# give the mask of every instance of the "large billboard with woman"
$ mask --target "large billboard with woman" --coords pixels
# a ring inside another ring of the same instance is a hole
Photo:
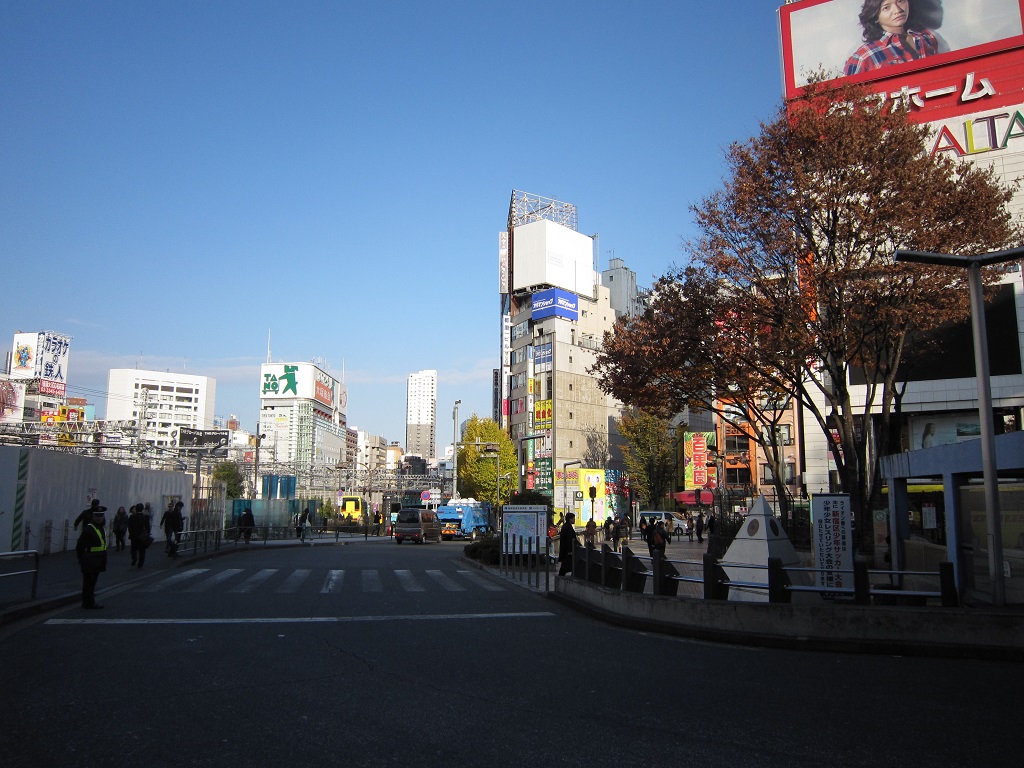
[[[1024,47],[1024,0],[798,0],[779,9],[786,98],[793,98],[815,73],[822,72],[831,77],[849,77],[864,81],[875,81]]]

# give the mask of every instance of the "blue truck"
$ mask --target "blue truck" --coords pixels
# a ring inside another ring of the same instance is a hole
[[[437,516],[441,526],[441,536],[443,540],[464,539],[476,540],[488,530],[488,508],[483,504],[472,499],[450,500],[446,505],[437,508]]]

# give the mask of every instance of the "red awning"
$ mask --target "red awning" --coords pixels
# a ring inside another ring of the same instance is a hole
[[[688,505],[695,505],[702,504],[710,505],[713,501],[713,492],[705,490],[700,491],[700,500],[697,499],[697,491],[692,490],[673,493],[672,495],[675,500],[681,504]]]

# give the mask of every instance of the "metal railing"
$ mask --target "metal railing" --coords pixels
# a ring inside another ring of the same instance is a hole
[[[527,585],[540,589],[541,574],[544,574],[544,591],[550,590],[551,539],[546,536],[526,537],[505,533],[502,537],[502,544],[499,562],[499,567],[503,576],[509,577],[521,582],[525,579]]]
[[[35,550],[23,550],[19,551],[0,553],[0,559],[7,560],[32,558],[33,562],[32,568],[14,571],[0,573],[0,578],[4,578],[20,576],[31,574],[32,578],[31,595],[30,599],[34,600],[36,598],[38,582],[40,553]]]
[[[730,590],[765,593],[768,603],[790,603],[795,593],[816,593],[826,598],[862,605],[904,604],[924,605],[930,600],[937,600],[944,608],[960,605],[951,562],[940,563],[938,571],[897,571],[869,569],[865,563],[856,562],[851,570],[823,569],[785,565],[778,558],[770,558],[767,565],[721,561],[706,553],[701,560],[669,559],[656,550],[652,556],[636,554],[626,545],[619,554],[605,544],[600,547],[576,545],[573,555],[573,577],[610,588],[639,593],[645,592],[649,580],[653,595],[676,596],[681,583],[703,584],[702,600],[728,600]],[[905,579],[936,579],[938,589],[901,589]],[[807,574],[829,577],[841,576],[840,584],[811,584]],[[765,575],[763,579],[730,577],[726,569],[758,572]],[[890,583],[871,583],[886,576]]]

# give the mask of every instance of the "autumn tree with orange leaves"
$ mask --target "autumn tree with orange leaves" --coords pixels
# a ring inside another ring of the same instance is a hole
[[[760,134],[727,150],[728,177],[722,188],[692,207],[700,233],[687,247],[690,263],[663,276],[653,290],[650,306],[642,316],[622,319],[608,337],[594,367],[607,393],[640,408],[677,412],[688,406],[723,412],[723,402],[739,402],[770,426],[774,411],[757,408],[779,398],[796,397],[824,433],[838,470],[840,484],[860,521],[879,494],[877,446],[888,446],[893,402],[908,341],[947,322],[965,318],[970,310],[965,270],[895,263],[896,249],[973,255],[1020,245],[1022,228],[1007,210],[1013,191],[1000,183],[988,168],[927,153],[928,127],[910,122],[906,112],[851,84],[812,83],[802,97],[783,106],[774,121],[762,125]],[[850,392],[851,373],[861,370],[867,386],[867,404],[855,403]],[[756,429],[771,461],[774,442]],[[861,526],[861,544],[870,544],[870,531]]]

